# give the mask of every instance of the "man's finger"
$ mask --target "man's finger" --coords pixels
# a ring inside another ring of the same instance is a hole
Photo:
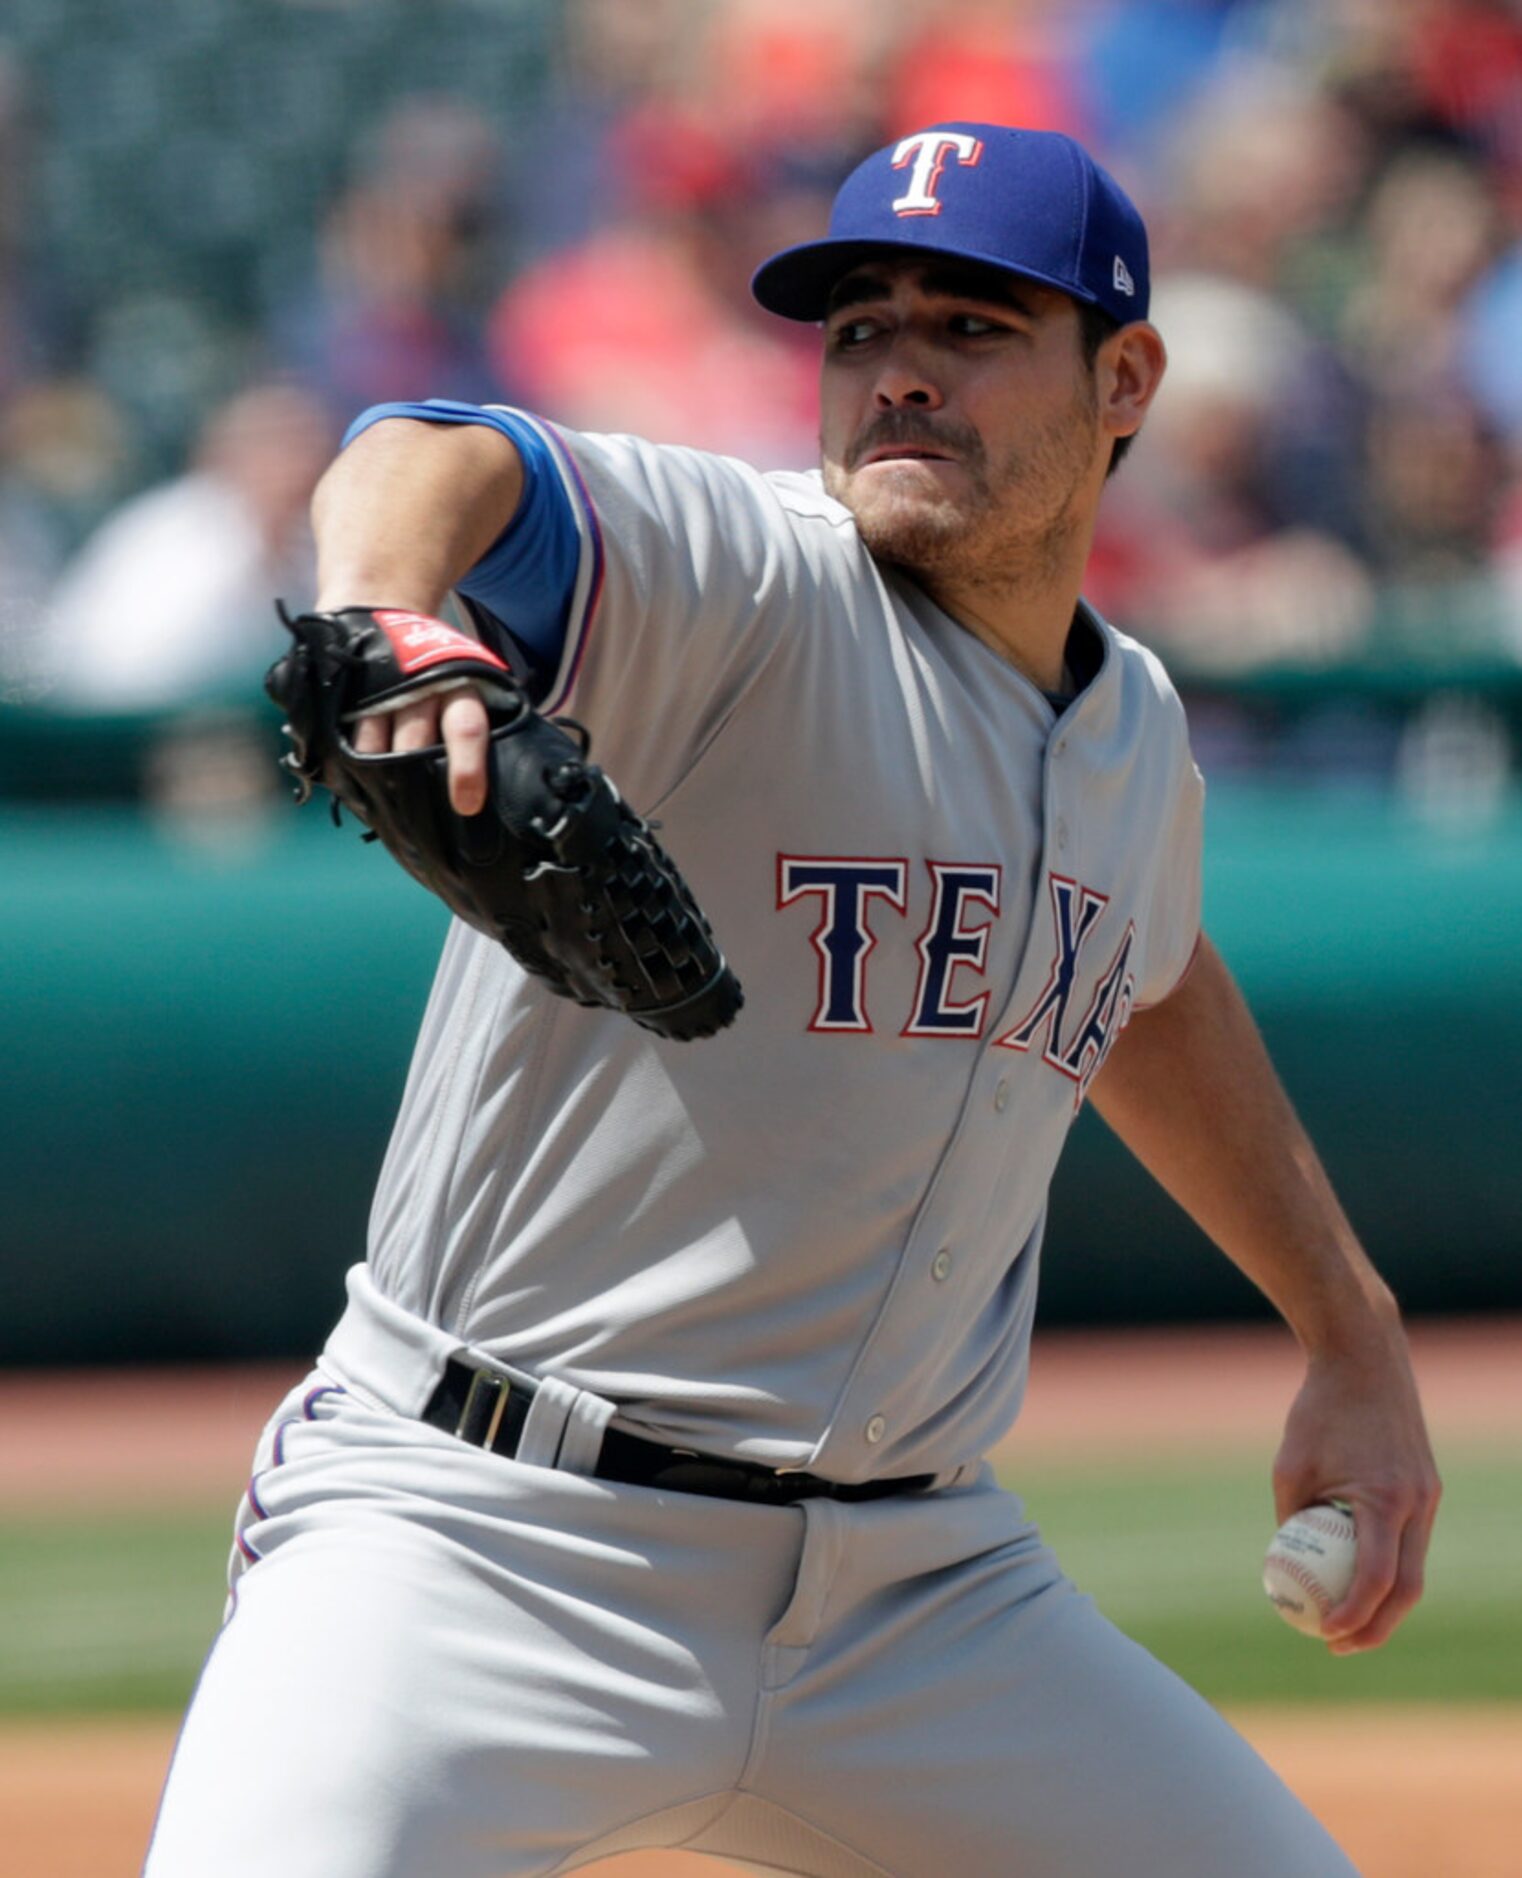
[[[391,748],[392,723],[389,715],[382,713],[368,715],[357,720],[353,727],[351,739],[354,748],[359,754],[370,755],[382,754]]]
[[[397,752],[413,751],[433,746],[439,742],[440,703],[438,697],[428,697],[394,712],[394,730],[391,747]]]
[[[457,814],[467,816],[479,813],[486,801],[486,768],[489,731],[487,712],[479,696],[468,689],[452,697],[445,704],[442,715],[442,731],[449,758],[449,793],[451,805]]]
[[[1379,1605],[1370,1620],[1355,1628],[1348,1628],[1331,1640],[1329,1646],[1333,1654],[1345,1655],[1376,1648],[1383,1644],[1418,1601],[1423,1590],[1426,1535],[1414,1519],[1406,1527],[1400,1550],[1400,1564],[1391,1590]],[[1329,1633],[1335,1620],[1342,1621],[1351,1601],[1345,1599],[1343,1605],[1328,1616]]]
[[[1345,1597],[1326,1615],[1321,1632],[1331,1642],[1363,1631],[1394,1589],[1401,1559],[1401,1533],[1406,1516],[1372,1506],[1365,1502],[1354,1507],[1356,1531],[1356,1562],[1353,1580]]]
[[[1357,1583],[1340,1605],[1328,1614],[1326,1629],[1333,1653],[1340,1655],[1376,1648],[1385,1642],[1420,1599],[1424,1588],[1426,1559],[1440,1490],[1434,1477],[1430,1488],[1423,1492],[1400,1534],[1397,1570],[1389,1592],[1366,1621],[1359,1623],[1352,1607]]]

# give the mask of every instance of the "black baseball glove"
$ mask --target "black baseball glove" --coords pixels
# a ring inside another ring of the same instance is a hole
[[[268,672],[265,689],[286,714],[291,749],[282,760],[304,802],[318,782],[355,814],[408,871],[470,925],[502,943],[523,967],[567,999],[620,1011],[662,1037],[684,1041],[711,1035],[734,1020],[743,995],[686,883],[643,819],[630,810],[603,771],[586,761],[587,741],[580,727],[540,716],[507,665],[486,647],[438,620],[405,610],[359,608],[291,617],[279,607],[295,645]],[[456,686],[468,680],[485,702],[491,726],[486,807],[464,818],[448,804],[446,749],[360,754],[348,735],[356,717]]]

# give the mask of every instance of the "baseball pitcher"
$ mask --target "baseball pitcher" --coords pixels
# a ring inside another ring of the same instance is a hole
[[[546,1878],[626,1848],[678,1846],[810,1878],[1328,1878],[1352,1867],[1216,1712],[1094,1610],[982,1459],[1021,1405],[1050,1174],[1086,1098],[1286,1317],[1306,1360],[1274,1475],[1280,1514],[1334,1497],[1356,1510],[1359,1569],[1328,1627],[1338,1652],[1381,1645],[1416,1599],[1438,1490],[1396,1306],[1353,1237],[1200,918],[1201,789],[1180,704],[1158,662],[1080,598],[1102,486],[1163,381],[1142,220],[1114,180],[1066,136],[953,122],[874,154],[841,187],[828,235],[767,260],[753,286],[763,307],[822,328],[820,470],[793,475],[623,436],[576,435],[523,410],[409,403],[365,412],[317,493],[320,588],[271,684],[290,715],[297,775],[330,787],[455,909],[345,1311],[311,1375],[269,1422],[237,1523],[229,1612],[184,1725],[146,1869],[161,1878]],[[466,637],[436,619],[453,591],[474,628]]]

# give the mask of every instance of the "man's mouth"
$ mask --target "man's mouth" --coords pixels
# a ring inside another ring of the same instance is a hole
[[[858,467],[863,467],[882,462],[923,460],[938,461],[949,461],[953,460],[950,452],[932,446],[915,444],[883,444],[865,453],[859,460]]]

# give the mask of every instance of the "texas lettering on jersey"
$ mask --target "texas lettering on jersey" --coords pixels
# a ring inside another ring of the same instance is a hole
[[[1109,903],[1107,898],[1068,878],[1049,873],[1048,884],[1056,938],[1055,957],[1046,983],[1029,1012],[1009,1031],[995,1040],[995,1047],[1027,1052],[1039,1036],[1042,1040],[1041,1059],[1076,1084],[1075,1106],[1081,1105],[1089,1087],[1135,1007],[1135,979],[1130,965],[1135,936],[1134,921],[1128,921],[1115,953],[1104,970],[1081,1017],[1073,1028],[1066,1023],[1083,945]]]
[[[1054,941],[1050,972],[1034,1003],[1014,1026],[993,1040],[993,1047],[1025,1052],[1037,1047],[1041,1060],[1074,1083],[1077,1108],[1135,1008],[1134,922],[1130,920],[1079,1014],[1076,994],[1086,945],[1109,905],[1109,897],[1065,876],[1047,875]],[[817,957],[817,995],[809,1031],[872,1034],[876,1029],[868,1010],[868,960],[880,940],[870,921],[878,901],[902,917],[908,910],[910,863],[903,858],[777,855],[777,903],[779,910],[807,900],[819,916],[810,940]],[[966,983],[952,987],[957,971],[983,974],[990,934],[1000,912],[1002,869],[996,864],[927,862],[932,888],[929,918],[914,944],[920,964],[912,1004],[899,1029],[900,1036],[983,1040],[992,992],[986,988],[968,997]]]

